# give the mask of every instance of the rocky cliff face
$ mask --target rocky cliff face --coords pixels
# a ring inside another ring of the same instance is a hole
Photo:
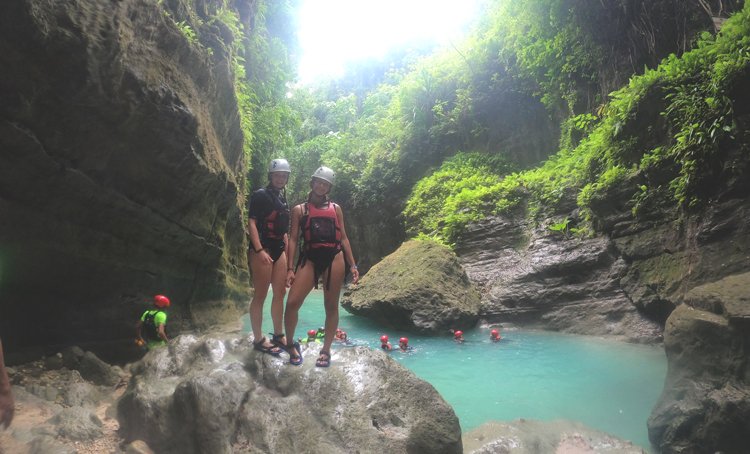
[[[665,332],[665,347],[669,361],[669,368],[663,393],[648,421],[649,435],[652,441],[664,454],[706,450],[733,453],[745,452],[750,441],[750,286],[750,273],[742,273],[694,288],[686,295],[683,303],[669,317]]]
[[[612,335],[635,341],[651,342],[659,339],[663,327],[669,370],[663,394],[649,421],[650,439],[662,452],[743,452],[750,443],[748,361],[750,279],[747,273],[750,255],[750,203],[744,178],[717,189],[717,197],[700,210],[684,213],[665,203],[653,203],[635,219],[629,192],[623,186],[610,192],[595,208],[595,220],[602,234],[593,238],[579,238],[533,226],[523,217],[497,217],[472,226],[456,249],[470,278],[484,287],[481,317],[490,322],[508,321],[581,334]],[[565,213],[575,221],[575,210]]]
[[[489,322],[506,322],[527,324],[570,333],[613,336],[633,341],[651,342],[660,339],[661,329],[658,323],[647,318],[632,302],[620,282],[627,269],[627,264],[617,251],[612,241],[605,237],[586,239],[569,236],[540,227],[532,227],[522,218],[498,217],[473,225],[455,249],[470,278],[483,287],[483,301],[480,316]]]
[[[100,352],[106,341],[132,337],[132,325],[149,296],[160,292],[172,297],[171,328],[202,325],[234,311],[233,300],[243,299],[249,290],[241,209],[244,189],[242,143],[230,64],[218,44],[211,53],[188,41],[158,2],[139,0],[82,0],[74,2],[47,0],[14,0],[4,5],[0,21],[0,194],[0,293],[2,297],[1,331],[10,354],[28,347],[73,342],[83,345],[96,340]],[[206,0],[199,4],[205,13],[213,2]],[[219,43],[224,39],[217,28],[214,38]]]

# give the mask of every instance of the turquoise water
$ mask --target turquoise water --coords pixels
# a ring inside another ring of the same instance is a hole
[[[660,394],[666,373],[666,359],[662,348],[628,344],[590,337],[521,330],[501,330],[502,341],[496,344],[489,341],[489,328],[464,331],[465,344],[454,343],[449,333],[442,337],[428,337],[385,329],[366,319],[352,315],[340,309],[340,325],[355,344],[379,348],[379,337],[386,333],[395,347],[400,336],[408,336],[413,352],[392,351],[392,357],[434,386],[454,409],[465,432],[491,420],[514,420],[520,418],[543,420],[566,419],[581,421],[587,425],[621,437],[643,447],[649,447],[646,424],[647,419]],[[300,311],[300,320],[295,337],[305,337],[308,329],[322,326],[324,319],[322,292],[313,291]],[[272,331],[269,299],[264,307],[264,332]],[[249,320],[246,315],[243,321],[245,331],[249,330]],[[334,343],[334,349],[347,347]]]

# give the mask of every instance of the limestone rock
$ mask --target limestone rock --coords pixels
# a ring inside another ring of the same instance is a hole
[[[92,440],[102,435],[102,422],[94,413],[91,409],[82,407],[71,407],[63,410],[52,418],[50,422],[56,425],[58,431],[58,435],[71,440],[82,441]]]
[[[0,117],[0,236],[4,259],[13,264],[13,273],[4,275],[3,308],[0,330],[5,338],[12,339],[16,356],[21,349],[77,342],[100,355],[113,350],[108,341],[131,339],[141,303],[158,292],[172,297],[170,328],[177,332],[180,326],[199,326],[238,314],[233,301],[246,299],[249,287],[241,209],[244,189],[242,138],[230,62],[219,36],[214,53],[189,42],[175,24],[182,16],[164,9],[186,2],[158,2],[149,0],[81,1],[20,0],[4,5],[0,25]],[[208,1],[196,13],[206,25],[224,2]],[[217,33],[208,24],[200,36],[210,39]],[[25,322],[33,305],[35,330]]]
[[[470,226],[466,234],[456,245],[456,251],[470,278],[483,287],[481,317],[489,322],[506,322],[528,324],[558,331],[591,335],[606,335],[639,342],[653,342],[661,339],[661,327],[641,313],[620,286],[620,279],[627,266],[606,237],[584,238],[569,236],[543,228],[532,228],[520,219],[498,216]]]
[[[695,451],[737,453],[744,452],[750,444],[750,368],[747,349],[750,344],[750,326],[744,316],[747,310],[746,295],[750,294],[750,273],[743,273],[695,288],[684,298],[688,303],[715,311],[711,312],[683,304],[671,313],[665,329],[665,347],[669,364],[664,390],[648,421],[650,440],[664,453],[691,452]]]
[[[461,434],[457,417],[432,386],[418,378],[384,353],[361,347],[333,350],[332,366],[327,369],[315,368],[314,361],[318,352],[315,345],[304,352],[304,364],[299,367],[289,365],[287,355],[277,358],[254,351],[249,338],[198,338],[183,335],[174,340],[168,348],[154,350],[132,368],[134,374],[128,389],[118,404],[121,431],[126,441],[143,440],[157,453],[247,453],[304,452],[308,453],[403,452],[461,453]]]
[[[411,329],[426,332],[442,332],[452,328],[472,328],[478,319],[480,298],[478,292],[468,278],[454,254],[446,247],[431,241],[413,240],[405,243],[394,253],[386,257],[371,269],[358,286],[350,287],[345,293],[341,305],[349,312],[371,318],[387,326],[400,329]]]
[[[520,419],[512,422],[488,422],[464,435],[464,452],[472,454],[513,454],[564,453],[642,454],[644,450],[628,441],[623,440],[578,422],[562,420],[550,421],[540,421]]]

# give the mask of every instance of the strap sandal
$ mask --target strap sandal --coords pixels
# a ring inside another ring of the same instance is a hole
[[[292,346],[287,349],[290,356],[289,363],[292,365],[298,366],[303,363],[303,359],[301,353],[300,344],[295,342]],[[293,353],[296,351],[298,353]]]
[[[320,350],[319,356],[316,362],[316,367],[329,367],[331,363],[331,355],[329,351],[324,351]]]
[[[283,333],[276,334],[272,333],[268,333],[272,336],[270,342],[277,347],[284,349],[286,349],[286,343],[285,334]]]
[[[264,353],[269,354],[273,356],[279,356],[282,351],[278,346],[272,346],[268,347],[264,345],[267,340],[264,336],[259,342],[253,342],[253,349]]]

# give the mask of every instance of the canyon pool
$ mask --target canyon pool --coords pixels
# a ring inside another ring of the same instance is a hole
[[[489,341],[489,328],[478,328],[465,331],[463,344],[454,343],[449,332],[442,336],[422,336],[384,328],[365,318],[352,315],[340,308],[340,327],[346,331],[352,344],[379,348],[379,337],[386,333],[396,348],[399,337],[406,336],[414,350],[406,353],[394,350],[390,355],[421,378],[431,383],[454,409],[464,432],[471,430],[490,420],[510,421],[520,418],[542,420],[571,419],[617,436],[648,449],[647,419],[661,392],[667,368],[663,347],[638,345],[585,336],[578,336],[520,329],[501,329],[502,341],[495,343]],[[322,326],[324,319],[322,292],[313,290],[302,307],[295,337],[305,337],[307,330]],[[271,332],[270,293],[264,307],[263,333]],[[246,314],[243,318],[243,331],[249,331],[249,319]],[[348,346],[334,342],[334,351]],[[315,361],[306,356],[304,361]]]

